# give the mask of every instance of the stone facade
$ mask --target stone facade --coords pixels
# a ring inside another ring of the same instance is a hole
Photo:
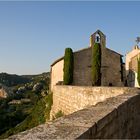
[[[71,85],[86,86],[92,86],[91,71],[92,52],[92,47],[96,41],[96,39],[101,45],[101,49],[102,53],[101,58],[101,86],[110,86],[108,85],[115,86],[124,86],[123,81],[122,76],[123,78],[122,59],[122,55],[114,51],[107,48],[106,47],[106,37],[102,32],[98,30],[93,34],[91,35],[90,42],[90,47],[74,52],[74,67],[73,80],[73,84]],[[57,84],[62,83],[63,79],[63,65],[64,61],[63,60],[64,58],[62,57],[54,62],[51,66],[51,89],[53,92],[53,86]],[[96,36],[97,34],[99,37],[97,40]]]
[[[122,56],[115,52],[107,48],[102,48],[102,64],[101,69],[102,81],[101,79],[102,84],[100,85],[105,86],[109,86],[111,84],[113,86],[122,86],[124,85],[123,81],[124,82],[122,78],[123,76],[123,72],[122,63],[121,58],[122,60]]]
[[[139,58],[140,54],[140,50],[138,46],[136,46],[138,45],[134,46],[133,50],[126,54],[126,68],[127,82],[128,86],[135,87],[139,87],[137,80],[138,63],[137,60]]]
[[[132,67],[131,61],[133,60],[131,59],[136,57],[140,54],[140,50],[138,46],[136,46],[138,45],[134,46],[132,51],[128,52],[126,55],[126,71],[129,71],[130,68],[131,70],[134,65],[135,68],[134,64]]]
[[[92,52],[91,48],[92,50],[91,46],[90,48],[88,48],[78,51],[74,53],[74,65],[73,80],[73,85],[89,86],[92,86],[91,71],[91,50]]]
[[[108,98],[113,97],[126,93],[130,92],[134,90],[133,88],[121,87],[97,87],[79,86],[62,86],[56,85],[58,86],[54,86],[53,93],[53,103],[50,116],[51,116],[52,119],[54,115],[61,110],[65,115],[67,115],[82,109],[85,108],[90,107],[88,106],[94,105],[107,99]]]
[[[140,139],[140,132],[139,134],[140,126],[140,95],[139,90],[134,89],[129,92],[125,94],[119,95],[120,96],[110,98],[103,102],[99,103],[98,104],[76,112],[70,115],[62,117],[52,122],[49,122],[45,124],[43,124],[34,128],[10,137],[7,139],[12,140],[24,140],[33,139],[37,140],[58,139]]]
[[[57,84],[59,81],[63,81],[63,70],[64,60],[62,59],[63,60],[59,60],[59,62],[58,62],[52,67],[51,68],[51,89],[53,89],[53,86]]]

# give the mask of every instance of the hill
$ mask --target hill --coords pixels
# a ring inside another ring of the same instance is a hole
[[[30,82],[30,78],[29,78],[22,76],[21,76],[14,74],[0,73],[0,83],[4,85],[9,87],[18,85],[19,84],[24,84],[28,82]]]
[[[49,78],[49,72],[45,73],[44,73],[36,75],[22,75],[20,76],[15,74],[1,73],[0,74],[0,83],[6,86],[10,87],[19,85],[28,83],[29,82],[36,80],[36,81],[41,79],[48,78]]]
[[[51,108],[52,100],[51,96],[52,96],[49,92],[50,75],[49,73],[45,73],[36,75],[22,75],[24,76],[13,75],[2,73],[1,75],[0,73],[0,78],[5,80],[0,80],[5,84],[10,86],[6,87],[13,93],[13,96],[9,96],[6,98],[0,99],[0,139],[2,139],[14,134],[18,133],[18,132],[26,130],[36,126],[46,121],[46,119],[49,119],[49,113]]]

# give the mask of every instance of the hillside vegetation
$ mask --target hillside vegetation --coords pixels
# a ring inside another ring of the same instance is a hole
[[[42,73],[44,74],[36,75],[19,76],[15,76],[14,83],[9,85],[14,94],[13,96],[8,97],[5,99],[0,99],[0,139],[6,138],[9,136],[25,130],[29,129],[38,125],[45,122],[47,118],[48,119],[49,119],[49,115],[52,103],[52,95],[48,93],[49,91],[49,81],[50,83],[49,73]],[[8,77],[9,78],[5,79],[6,83],[12,83],[11,78],[8,73]],[[19,79],[28,79],[26,82],[23,80],[25,82],[20,81]],[[16,78],[19,80],[19,82],[16,82]]]

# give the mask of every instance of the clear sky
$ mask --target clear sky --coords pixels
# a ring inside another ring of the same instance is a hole
[[[90,35],[98,29],[100,29],[107,37],[107,47],[116,51],[124,55],[129,51],[130,51],[135,44],[136,37],[140,35],[140,2],[73,2],[41,2],[0,2],[0,72],[4,72],[20,74],[35,74],[49,71],[51,63],[56,59],[62,56],[66,47],[71,47],[75,51],[86,47],[89,45],[89,41]]]

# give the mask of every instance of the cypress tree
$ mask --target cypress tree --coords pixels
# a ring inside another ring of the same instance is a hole
[[[64,62],[64,70],[63,68],[64,74],[63,78],[64,82],[64,85],[68,85],[72,84],[73,80],[73,52],[71,48],[67,48],[65,49]]]
[[[101,45],[99,43],[95,43],[93,47],[92,45],[92,85],[95,86],[100,86],[101,84],[101,69],[100,71],[101,67]]]
[[[137,74],[137,80],[140,87],[140,59],[139,57],[137,61],[138,65]]]

